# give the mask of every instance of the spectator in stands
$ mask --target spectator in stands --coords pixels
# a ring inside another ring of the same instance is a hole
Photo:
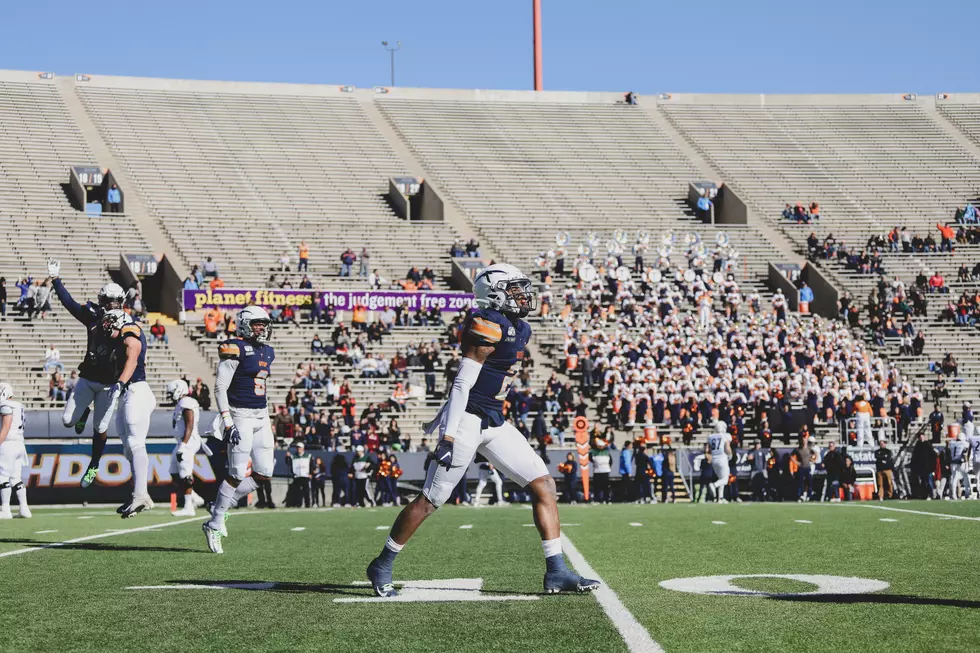
[[[475,238],[471,238],[467,243],[465,247],[466,254],[468,257],[479,258],[479,243]]]
[[[205,311],[203,318],[205,329],[205,335],[209,338],[217,338],[217,335],[219,324],[222,323],[223,317],[222,312],[216,308],[210,308]]]
[[[213,262],[212,257],[208,256],[201,266],[203,275],[206,278],[218,278],[218,270],[217,266],[215,262]]]
[[[0,276],[0,321],[6,321],[7,307],[8,295],[7,297],[6,281],[5,277]]]
[[[450,249],[450,256],[454,258],[462,257],[467,253],[461,241],[457,238],[454,242]]]
[[[795,220],[794,210],[790,203],[786,203],[781,215],[784,220],[793,221]]]
[[[169,344],[169,338],[166,332],[165,326],[158,319],[151,327],[150,331],[151,339],[151,343],[161,342],[166,345]]]
[[[54,369],[60,372],[64,372],[64,365],[60,360],[60,350],[52,343],[46,351],[43,366],[43,371],[47,373]]]
[[[113,183],[107,193],[108,209],[110,213],[118,213],[122,211],[122,203],[121,192],[116,184]]]
[[[297,272],[308,272],[309,251],[309,247],[304,239],[302,240],[298,247],[298,259]]]
[[[203,381],[199,376],[192,387],[191,386],[190,396],[198,401],[202,410],[207,411],[211,409],[211,400],[210,391],[207,385]]]
[[[810,305],[814,300],[814,295],[813,290],[809,287],[804,280],[799,291],[799,313],[810,313]]]
[[[188,289],[195,290],[199,288],[198,282],[189,274],[188,277],[184,280],[183,287],[184,289]]]
[[[319,334],[315,334],[311,342],[310,346],[312,355],[321,355],[325,353],[323,344],[320,338]]]
[[[416,266],[413,265],[410,269],[406,275],[406,281],[410,281],[416,288],[421,281],[422,277],[421,273]]]
[[[224,281],[216,275],[209,283],[209,287],[212,291],[217,290],[224,287]]]
[[[78,382],[78,370],[73,369],[70,373],[69,378],[65,380],[65,402],[70,398],[76,387]]]
[[[65,401],[67,398],[67,392],[65,380],[62,373],[60,371],[56,371],[51,376],[49,383],[49,398],[55,401]]]
[[[945,280],[941,272],[937,270],[932,275],[929,280],[929,293],[948,293],[949,289],[945,285]]]
[[[710,219],[712,203],[705,193],[698,196],[696,207],[697,205],[697,216],[701,221],[706,223],[710,222]]]
[[[371,256],[366,247],[363,247],[359,257],[359,276],[364,279],[368,279],[370,268],[370,264],[369,264]]]
[[[958,370],[958,364],[955,358],[951,352],[947,352],[944,357],[940,365],[942,372],[948,377],[953,376],[957,376]]]
[[[278,270],[281,272],[291,272],[291,259],[288,251],[284,251],[280,256],[278,260]]]
[[[313,286],[311,281],[305,273],[299,285],[299,288],[305,290],[312,290]]]
[[[638,95],[633,92],[634,91],[630,91],[625,94],[625,100],[626,104],[631,105],[635,105],[639,102],[637,102]]]
[[[349,247],[340,255],[341,264],[340,275],[342,277],[351,277],[351,268],[357,257]]]
[[[939,251],[952,252],[953,250],[953,241],[955,237],[955,230],[951,227],[937,222],[936,228],[940,231],[941,237],[941,241]]]

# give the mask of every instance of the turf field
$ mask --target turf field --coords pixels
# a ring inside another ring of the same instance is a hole
[[[160,509],[123,522],[108,509],[36,509],[34,519],[0,522],[0,651],[336,651],[627,651],[622,630],[635,651],[979,651],[980,643],[980,502],[891,502],[886,511],[859,505],[796,504],[571,506],[561,509],[574,563],[590,565],[611,590],[594,595],[541,596],[543,562],[528,508],[445,508],[432,517],[397,558],[396,581],[442,580],[403,589],[405,597],[430,601],[374,602],[362,582],[364,568],[381,546],[396,509],[238,511],[230,518],[224,556],[207,553],[198,520],[177,519]],[[829,584],[829,594],[807,596],[816,586],[798,579],[746,578],[733,580],[728,594],[694,594],[660,587],[662,580],[739,574],[816,575],[882,580],[867,594]],[[109,529],[142,529],[113,535]],[[752,589],[769,595],[737,595]],[[25,550],[63,541],[63,546]]]

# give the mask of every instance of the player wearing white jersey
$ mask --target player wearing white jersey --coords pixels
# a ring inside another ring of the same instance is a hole
[[[488,462],[480,463],[479,470],[479,479],[476,490],[475,499],[473,506],[480,507],[482,500],[482,493],[489,481],[494,484],[498,507],[506,505],[504,502],[502,493],[503,483],[499,473],[493,465]]]
[[[29,463],[24,442],[25,413],[24,408],[20,403],[12,400],[13,388],[9,383],[0,382],[0,519],[11,519],[10,502],[12,492],[17,495],[19,506],[19,517],[30,518],[32,515],[27,503],[27,491],[22,479],[22,468]]]
[[[724,488],[728,483],[730,472],[729,460],[731,455],[731,445],[732,437],[727,431],[727,424],[719,419],[715,424],[715,432],[708,437],[708,444],[712,459],[712,467],[718,480],[712,484],[715,494],[714,501],[721,503],[728,503],[723,494]]]
[[[200,406],[197,400],[189,396],[189,386],[184,380],[176,380],[169,383],[167,387],[168,396],[176,402],[172,419],[173,431],[176,444],[171,456],[170,471],[175,488],[184,498],[184,508],[172,511],[173,516],[194,516],[196,507],[202,506],[205,501],[194,492],[193,485],[194,462],[197,452],[204,447],[199,431],[200,415]]]

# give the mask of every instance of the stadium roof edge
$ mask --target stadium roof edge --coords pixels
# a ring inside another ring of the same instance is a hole
[[[173,79],[117,76],[82,73],[89,79],[78,83],[93,87],[182,92],[306,96],[315,97],[328,96],[375,95],[380,98],[389,98],[437,100],[606,104],[622,101],[625,92],[600,92],[458,89],[383,87],[386,92],[378,93],[372,88],[357,88],[352,92],[344,91],[344,85]],[[863,105],[906,104],[905,93],[880,94],[755,94],[665,93],[660,97],[653,95],[641,97],[641,102],[655,102],[659,104],[764,106]],[[48,82],[39,77],[41,71],[0,70],[0,82]],[[944,102],[980,103],[980,93],[949,93]],[[916,102],[935,101],[934,95],[919,95]]]

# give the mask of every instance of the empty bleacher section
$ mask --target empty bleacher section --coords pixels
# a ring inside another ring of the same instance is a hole
[[[36,318],[31,322],[16,316],[14,308],[21,291],[13,285],[28,276],[39,282],[45,278],[47,258],[62,260],[61,273],[67,287],[79,302],[93,300],[100,286],[111,280],[106,269],[118,267],[120,253],[151,253],[149,246],[126,215],[92,217],[72,208],[62,186],[67,182],[69,165],[96,164],[53,85],[32,74],[4,71],[0,80],[0,220],[4,227],[0,236],[0,276],[5,277],[9,301],[7,320],[0,329],[0,375],[13,381],[19,400],[29,406],[49,405],[48,396],[50,376],[41,372],[45,348],[53,342],[60,350],[66,373],[83,358],[86,344],[84,329],[63,309],[52,291],[50,299],[53,310],[44,320]],[[151,378],[155,390],[162,389],[163,379],[171,377],[179,366],[163,345],[150,352]]]
[[[974,100],[970,102],[958,101],[937,101],[936,106],[939,112],[951,122],[980,147],[980,97],[974,96]]]
[[[365,245],[371,254],[371,266],[389,278],[402,278],[410,264],[431,264],[440,278],[449,275],[448,249],[454,234],[443,224],[399,221],[385,201],[389,177],[409,173],[371,124],[357,101],[335,88],[183,82],[98,78],[77,87],[79,96],[106,141],[128,169],[185,263],[195,265],[212,255],[228,285],[256,287],[265,284],[285,251],[293,258],[292,284],[297,286],[296,251],[303,239],[311,249],[310,276],[316,285],[338,281],[340,254],[349,246],[358,254]]]

